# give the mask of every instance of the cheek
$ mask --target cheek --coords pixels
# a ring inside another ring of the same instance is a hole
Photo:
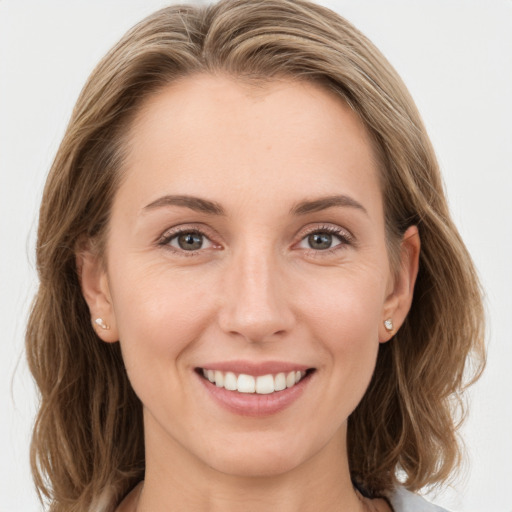
[[[378,344],[378,330],[385,298],[385,280],[379,266],[368,266],[356,269],[340,269],[325,275],[320,279],[304,279],[301,294],[304,299],[301,304],[302,311],[306,312],[312,324],[325,333],[331,333],[330,339],[337,339],[336,345],[343,346],[365,341]]]
[[[177,363],[184,352],[195,343],[208,320],[211,309],[208,304],[208,282],[193,276],[193,272],[185,273],[170,272],[168,268],[157,265],[139,265],[133,264],[125,269],[119,267],[113,270],[111,278],[112,298],[123,356],[130,379],[135,389],[138,382],[151,374],[153,379],[163,375],[167,379],[160,385],[169,386],[173,383],[171,368],[178,368]]]
[[[303,319],[304,324],[317,345],[317,349],[325,355],[324,359],[333,369],[333,384],[354,398],[353,408],[364,392],[373,373],[379,346],[379,326],[381,319],[385,293],[385,285],[378,268],[367,267],[359,272],[347,272],[339,271],[324,282],[324,286],[315,286],[305,285],[304,292],[300,294],[307,299],[302,303]]]

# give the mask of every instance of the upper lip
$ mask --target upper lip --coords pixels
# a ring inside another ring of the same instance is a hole
[[[201,369],[212,370],[217,370],[223,372],[231,372],[237,374],[245,374],[255,376],[260,376],[270,374],[287,373],[293,371],[305,371],[313,367],[305,365],[290,362],[276,361],[257,362],[242,360],[237,360],[235,361],[225,361],[212,363],[208,363],[200,367]]]

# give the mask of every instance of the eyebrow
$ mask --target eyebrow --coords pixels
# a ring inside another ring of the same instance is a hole
[[[360,210],[366,214],[368,213],[364,206],[354,199],[346,195],[335,195],[318,198],[318,199],[304,201],[297,203],[290,211],[291,214],[296,215],[302,215],[322,211],[329,208],[336,207],[351,207]]]
[[[184,195],[166,195],[157,199],[144,207],[144,211],[167,206],[176,206],[188,208],[199,212],[221,216],[226,214],[220,203],[192,196]],[[358,209],[367,214],[367,210],[359,202],[347,195],[333,195],[311,200],[302,201],[293,206],[290,212],[293,215],[302,215],[322,211],[329,208],[336,207],[350,207]]]
[[[184,195],[165,195],[152,202],[144,207],[144,211],[150,210],[161,207],[172,206],[176,206],[188,208],[192,210],[204,213],[216,215],[226,215],[221,205],[213,201],[211,201],[192,196]]]

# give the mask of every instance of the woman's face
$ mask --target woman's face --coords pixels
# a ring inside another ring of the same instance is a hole
[[[382,322],[390,316],[398,325],[405,314],[408,283],[393,278],[386,249],[383,208],[376,161],[366,131],[356,115],[340,99],[316,85],[286,81],[250,87],[227,77],[196,75],[174,84],[148,99],[131,129],[123,181],[114,201],[106,249],[107,269],[96,282],[97,301],[90,305],[92,314],[103,317],[112,330],[99,332],[107,342],[119,339],[129,378],[143,405],[148,460],[188,460],[230,474],[258,475],[283,473],[316,458],[328,457],[334,446],[344,446],[347,419],[365,393],[374,369],[379,343],[389,339]],[[87,269],[84,273],[85,295],[88,287]],[[302,380],[295,384],[296,371]]]

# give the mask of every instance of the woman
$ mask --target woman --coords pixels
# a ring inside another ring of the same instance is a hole
[[[326,9],[307,2],[227,0],[208,7],[175,6],[159,11],[132,29],[100,63],[83,90],[48,179],[41,208],[38,241],[39,288],[27,332],[28,359],[43,396],[33,438],[32,462],[37,486],[54,511],[85,510],[151,511],[172,510],[435,510],[413,492],[446,481],[460,459],[455,434],[461,390],[480,373],[483,363],[481,294],[471,260],[449,216],[435,157],[421,120],[401,80],[377,49],[345,20]],[[468,378],[467,361],[473,357],[475,373]]]

